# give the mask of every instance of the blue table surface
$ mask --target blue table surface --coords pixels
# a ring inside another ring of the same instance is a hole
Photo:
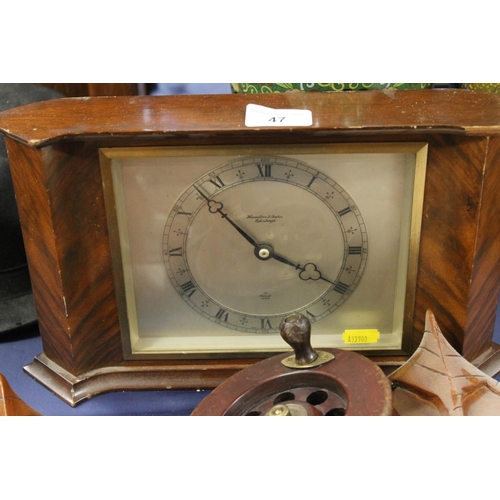
[[[209,394],[209,390],[134,391],[126,391],[106,393],[84,401],[72,408],[33,379],[23,371],[23,367],[31,362],[36,355],[43,351],[40,337],[35,324],[14,335],[6,335],[0,336],[0,371],[6,378],[16,394],[35,410],[44,415],[51,416],[120,416],[124,415],[133,416],[188,416],[202,399]],[[499,305],[493,340],[500,345],[500,303]],[[500,376],[496,375],[495,379],[500,380]]]

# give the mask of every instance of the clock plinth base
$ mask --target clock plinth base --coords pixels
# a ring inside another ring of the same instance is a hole
[[[45,354],[41,353],[34,358],[33,362],[24,367],[25,372],[72,407],[85,400],[106,392],[129,390],[201,389],[213,389],[225,380],[239,371],[252,365],[252,361],[245,360],[240,363],[230,363],[215,369],[209,363],[205,366],[195,365],[154,366],[148,365],[123,365],[99,368],[76,376],[70,373],[49,359]]]
[[[483,354],[472,361],[472,364],[478,368],[484,373],[490,377],[496,377],[500,372],[500,344],[492,343],[491,347]]]
[[[129,365],[105,367],[87,372],[78,376],[73,375],[59,366],[42,353],[36,356],[32,363],[24,367],[25,372],[71,406],[75,406],[80,402],[103,393],[126,390],[154,390],[177,389],[213,389],[219,385],[225,380],[239,371],[252,365],[255,361],[246,360],[221,367],[217,370],[210,366],[210,376],[202,374],[207,371],[199,366],[173,366]],[[495,377],[500,371],[500,345],[493,344],[488,351],[472,362],[477,367],[490,377]],[[394,371],[406,361],[407,357],[389,358],[370,358],[388,375]]]

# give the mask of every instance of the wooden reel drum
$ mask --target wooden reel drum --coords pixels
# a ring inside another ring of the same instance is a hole
[[[353,352],[336,349],[313,350],[310,343],[311,327],[308,318],[299,314],[294,314],[283,319],[280,325],[281,337],[294,349],[294,355],[281,354],[265,360],[239,372],[224,382],[210,393],[193,411],[192,416],[343,416],[393,415],[391,384],[380,368],[365,357]]]

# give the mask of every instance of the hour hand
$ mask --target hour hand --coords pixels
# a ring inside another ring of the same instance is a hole
[[[222,218],[228,221],[254,248],[254,253],[257,258],[261,260],[266,260],[273,259],[290,266],[299,271],[299,278],[304,281],[313,280],[313,281],[322,280],[334,285],[335,283],[324,277],[314,263],[306,263],[303,267],[299,264],[294,263],[279,254],[276,254],[271,246],[267,244],[259,244],[245,231],[229,218],[227,214],[223,210],[224,206],[223,203],[209,198],[206,195],[196,188],[199,193],[205,200],[208,206],[209,212],[213,214],[220,214]]]
[[[293,267],[297,270],[300,270],[299,278],[304,281],[313,280],[313,281],[322,280],[332,284],[336,284],[323,276],[315,264],[310,262],[305,264],[303,267],[299,264],[296,264],[281,256],[273,252],[271,256],[274,259]]]
[[[316,281],[321,279],[322,280],[332,284],[336,284],[323,276],[317,267],[315,263],[308,263],[304,265],[299,274],[299,278],[305,281],[310,280]]]
[[[282,256],[274,252],[272,246],[267,244],[256,244],[254,252],[257,258],[264,260],[273,259],[290,266],[299,271],[299,278],[304,281],[313,280],[311,281],[323,280],[335,286],[335,283],[322,275],[316,264],[310,262],[302,266],[293,262]]]
[[[278,261],[288,265],[295,268],[297,270],[302,270],[302,266],[301,268],[300,264],[296,264],[281,256],[273,252],[271,256],[273,258]]]

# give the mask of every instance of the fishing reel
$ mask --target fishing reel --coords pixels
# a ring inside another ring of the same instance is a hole
[[[292,347],[294,354],[281,354],[262,361],[235,374],[212,391],[192,412],[193,416],[361,416],[393,415],[391,384],[380,368],[367,358],[359,354],[345,350],[329,348],[316,351],[310,346],[311,326],[308,318],[300,314],[293,314],[283,319],[280,325],[280,335]]]

